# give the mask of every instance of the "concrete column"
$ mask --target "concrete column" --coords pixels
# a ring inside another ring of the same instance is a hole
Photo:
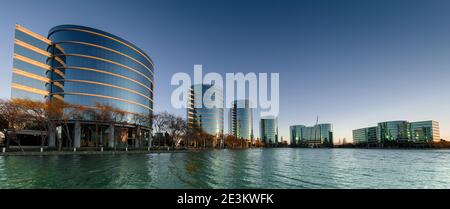
[[[55,148],[56,146],[56,128],[54,124],[52,122],[49,126],[49,132],[48,130],[49,138],[48,147],[51,148]]]
[[[140,146],[140,138],[136,138],[135,141],[135,148],[139,148]]]
[[[79,121],[77,121],[75,122],[74,133],[74,148],[80,148],[81,138],[81,125]]]
[[[108,147],[110,148],[114,148],[114,125],[110,124],[108,132]]]
[[[135,143],[135,148],[139,148],[141,143],[141,130],[139,126],[138,127],[136,132]]]
[[[152,133],[150,130],[148,133],[147,131],[148,137],[148,147],[151,148],[152,148],[152,144],[153,138],[151,133]]]
[[[101,126],[99,129],[99,140],[100,146],[103,146],[103,129]]]

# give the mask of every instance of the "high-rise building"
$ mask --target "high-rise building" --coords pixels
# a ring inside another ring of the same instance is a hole
[[[302,138],[302,128],[306,127],[302,125],[293,125],[295,126],[290,126],[290,144],[292,145],[296,145],[300,144],[300,142]]]
[[[355,144],[370,143],[402,142],[425,142],[440,141],[439,123],[435,121],[429,120],[431,121],[410,122],[406,121],[390,121],[379,123],[377,127],[373,127],[358,129],[353,131],[353,141]]]
[[[237,100],[232,103],[232,107],[229,112],[229,132],[233,135],[239,139],[253,139],[254,135],[253,134],[253,110],[250,105],[250,100]]]
[[[278,144],[278,119],[275,117],[265,117],[260,119],[260,137],[262,142],[268,146],[276,144]]]
[[[223,90],[221,87],[214,85],[198,84],[192,86],[189,91],[188,110],[187,119],[188,117],[188,126],[191,128],[195,126],[201,129],[205,132],[213,136],[218,137],[223,134],[224,126],[224,119],[223,96]],[[217,95],[213,94],[211,97],[212,100],[216,101],[221,104],[221,107],[209,107],[204,104],[204,100],[203,98],[208,90],[212,91],[217,92]]]
[[[12,98],[27,98],[29,99],[43,101],[49,97],[52,74],[57,74],[61,77],[64,76],[62,72],[56,71],[53,72],[51,67],[47,62],[47,60],[51,60],[53,55],[48,50],[52,43],[50,40],[27,29],[19,25],[16,25],[15,33],[12,77],[11,92]],[[63,86],[59,82],[54,85],[58,85]]]
[[[290,127],[291,133],[291,144],[294,145],[303,144],[305,145],[309,144],[320,145],[333,145],[333,128],[332,124],[327,123],[325,124],[318,124],[314,126],[309,127],[302,125],[295,125]]]
[[[154,65],[152,60],[145,52],[126,40],[106,32],[92,28],[74,25],[60,25],[51,29],[47,37],[39,35],[17,24],[15,32],[15,41],[12,86],[12,98],[19,98],[37,100],[57,99],[72,104],[80,105],[90,109],[99,104],[108,105],[127,113],[121,122],[132,124],[137,122],[132,119],[136,115],[151,115],[153,111]],[[83,128],[83,121],[76,121],[74,132],[74,147],[92,146],[91,139],[88,134],[80,133]],[[151,124],[139,124],[148,128]],[[51,140],[49,146],[55,146]],[[134,136],[142,134],[133,132]],[[114,146],[111,142],[107,146]],[[115,129],[109,129],[110,132]]]

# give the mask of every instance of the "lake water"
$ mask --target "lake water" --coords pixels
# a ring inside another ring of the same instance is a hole
[[[387,150],[345,149],[286,149],[215,150],[200,152],[151,154],[115,155],[51,156],[0,156],[0,188],[268,188],[423,188],[450,188],[450,150]]]

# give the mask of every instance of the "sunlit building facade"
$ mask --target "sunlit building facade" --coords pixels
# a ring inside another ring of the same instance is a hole
[[[425,142],[436,142],[440,140],[440,136],[439,123],[435,121],[430,120],[428,121],[411,122],[407,121],[390,121],[378,123],[378,126],[374,127],[364,128],[358,129],[353,131],[353,141],[355,144],[374,143],[404,142],[412,142],[416,143]]]
[[[224,114],[223,89],[220,87],[215,85],[197,84],[199,85],[194,85],[189,89],[189,93],[187,117],[188,125],[190,128],[197,127],[210,135],[217,137],[223,135],[224,127]],[[203,102],[203,98],[208,90],[218,93],[211,96],[212,100],[217,102],[217,103],[221,104],[221,107],[207,107]]]
[[[382,142],[405,141],[407,141],[411,138],[410,129],[410,123],[407,121],[390,121],[386,122],[378,123],[378,129],[377,133],[379,141]]]
[[[377,127],[369,127],[367,128],[363,128],[355,130],[353,130],[353,142],[356,144],[373,143],[377,143],[379,142],[377,136]]]
[[[430,142],[434,141],[435,142],[440,141],[440,135],[439,124],[437,121],[433,121],[429,121],[412,122],[411,125],[411,139],[416,142]]]
[[[229,112],[229,132],[233,135],[239,139],[253,139],[253,110],[250,105],[250,100],[237,100],[232,103],[232,107]]]
[[[300,144],[300,143],[302,136],[302,128],[306,127],[303,125],[293,125],[295,126],[290,126],[290,144],[292,145],[296,145]]]
[[[323,124],[316,124],[318,125],[308,127],[303,125],[295,125],[290,127],[291,132],[290,133],[291,141],[291,145],[329,145],[329,146],[333,145],[333,125],[328,123]]]
[[[47,61],[52,59],[52,54],[48,51],[52,43],[50,40],[31,31],[19,25],[16,25],[15,32],[13,63],[12,75],[11,94],[11,98],[25,98],[35,100],[43,101],[49,97],[52,71],[50,65],[48,65]]]
[[[114,35],[96,29],[80,26],[64,25],[55,27],[50,30],[48,37],[52,43],[51,51],[53,58],[48,63],[54,70],[61,72],[61,75],[56,73],[52,74],[51,97],[57,96],[64,99],[67,103],[78,104],[85,106],[95,106],[95,102],[106,104],[110,104],[115,107],[127,112],[147,115],[152,113],[153,105],[153,89],[154,71],[153,62],[147,54],[132,44]],[[61,85],[54,85],[58,83]]]
[[[142,124],[134,119],[136,115],[150,116],[153,112],[154,64],[150,57],[143,51],[131,43],[121,38],[106,32],[92,28],[74,25],[63,25],[52,28],[46,38],[17,24],[15,34],[15,41],[12,86],[12,98],[17,98],[37,100],[61,100],[67,103],[94,109],[98,104],[110,106],[126,113],[120,122],[126,124],[136,124],[150,129],[151,124],[147,123]],[[82,132],[90,127],[86,127],[82,121],[74,123],[74,147],[93,146],[92,138],[88,132]],[[115,134],[123,135],[130,131],[128,138],[135,138],[143,134],[127,129]],[[105,133],[110,132],[109,136],[114,136],[113,131],[118,132],[112,128],[105,128]],[[104,140],[103,145],[113,147],[111,140]],[[49,146],[54,146],[54,141],[50,140]],[[94,146],[99,146],[97,141]],[[91,120],[88,116],[85,120]]]
[[[275,145],[278,144],[278,119],[275,117],[265,117],[260,119],[260,137],[262,142],[267,146]]]

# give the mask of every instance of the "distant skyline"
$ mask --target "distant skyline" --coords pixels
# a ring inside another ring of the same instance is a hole
[[[203,0],[189,1],[176,0],[156,1],[111,1],[101,0],[93,1],[81,0],[74,2],[50,0],[33,1],[15,0],[4,0],[0,9],[0,45],[3,49],[0,53],[0,98],[10,98],[10,92],[13,46],[14,42],[14,24],[20,24],[33,31],[45,36],[51,27],[63,24],[77,24],[101,29],[130,41],[148,53],[155,63],[155,112],[166,111],[185,117],[187,110],[171,108],[170,95],[176,87],[170,85],[171,76],[178,72],[193,73],[193,64],[202,64],[204,73],[210,72],[229,73],[233,72],[280,73],[280,114],[278,118],[280,138],[289,141],[289,125],[315,125],[317,115],[320,123],[333,123],[336,142],[345,137],[349,142],[352,138],[352,130],[372,126],[379,122],[394,120],[423,121],[432,119],[440,123],[441,137],[450,141],[450,12],[450,2],[444,1],[384,0],[370,1],[366,0],[278,1],[273,0],[251,1],[224,0],[210,1]],[[254,133],[259,137],[259,109],[254,114]],[[227,111],[224,130],[228,130]]]

